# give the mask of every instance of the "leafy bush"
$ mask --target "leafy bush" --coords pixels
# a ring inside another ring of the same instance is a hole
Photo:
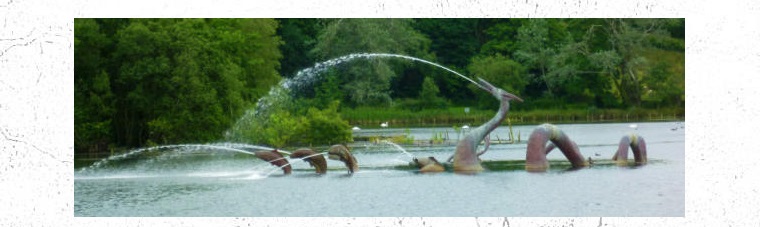
[[[281,111],[270,115],[268,123],[270,126],[264,129],[264,134],[265,138],[263,138],[268,144],[277,148],[280,148],[293,143],[298,139],[298,136],[303,129],[304,124],[299,122],[304,122],[304,117],[300,116],[292,116],[289,112]]]
[[[307,121],[301,126],[303,127],[302,131],[305,135],[303,143],[304,142],[310,145],[325,145],[348,142],[352,141],[352,135],[349,123],[341,118],[338,112],[339,101],[334,101],[325,109],[319,110],[313,107],[308,109],[307,113],[304,117]]]
[[[339,101],[334,101],[328,105],[325,109],[319,109],[311,106],[307,111],[289,111],[285,108],[274,110],[266,117],[254,119],[247,127],[243,128],[244,132],[236,132],[243,137],[233,137],[238,140],[271,146],[278,148],[289,146],[300,146],[327,145],[352,141],[351,128],[347,121],[343,120],[338,113]]]

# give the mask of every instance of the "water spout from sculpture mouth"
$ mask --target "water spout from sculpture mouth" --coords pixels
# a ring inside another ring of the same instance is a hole
[[[397,150],[401,152],[409,157],[414,159],[416,157],[410,153],[406,151],[407,150],[403,148],[397,144],[387,140],[382,140],[381,142],[385,144],[391,145],[393,147]]]

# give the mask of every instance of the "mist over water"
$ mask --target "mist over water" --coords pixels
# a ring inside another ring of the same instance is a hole
[[[273,106],[291,102],[294,95],[307,89],[311,89],[316,81],[321,80],[321,74],[329,69],[341,64],[357,60],[366,60],[380,58],[393,58],[419,62],[437,67],[453,74],[471,83],[478,85],[475,81],[455,71],[438,64],[422,59],[405,55],[382,53],[359,53],[342,56],[318,63],[313,66],[299,71],[291,78],[281,80],[277,86],[272,87],[268,94],[258,100],[255,108],[247,111],[244,114],[225,134],[226,140],[238,140],[242,129],[251,124],[254,119],[268,114],[264,113]]]

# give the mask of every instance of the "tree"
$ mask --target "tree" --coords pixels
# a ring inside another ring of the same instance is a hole
[[[644,49],[650,46],[649,37],[662,35],[665,32],[660,28],[664,20],[654,19],[606,19],[604,26],[599,26],[603,31],[609,45],[599,50],[587,54],[589,60],[606,74],[610,76],[612,82],[626,105],[635,106],[641,106],[642,89],[643,90],[640,77],[639,72],[646,68],[647,61],[642,54]],[[593,26],[589,28],[591,30],[597,28]]]
[[[677,60],[671,61],[662,60],[663,56],[675,55],[672,57],[683,59],[683,55],[664,53],[666,51],[660,51],[656,54],[662,56],[654,58],[659,61],[655,65],[650,67],[642,81],[644,90],[643,95],[643,104],[647,103],[656,108],[672,106],[670,107],[683,107],[684,103],[684,80],[683,61],[680,65]]]
[[[517,49],[514,53],[515,58],[529,68],[534,80],[541,81],[546,87],[547,91],[551,96],[559,91],[565,84],[569,80],[574,78],[576,74],[576,68],[572,61],[575,55],[574,42],[570,35],[565,29],[564,25],[559,20],[539,19],[532,19],[523,24],[518,30],[517,39]]]
[[[330,105],[335,101],[341,101],[344,95],[343,91],[340,88],[339,79],[337,74],[335,70],[328,70],[325,74],[324,78],[326,78],[314,88],[315,91],[315,95],[313,103],[311,106],[320,107],[325,107]]]
[[[446,102],[443,98],[439,97],[439,88],[431,77],[425,77],[421,87],[418,100],[421,108],[437,108],[442,109],[446,107]]]
[[[284,45],[280,45],[280,50],[283,56],[281,64],[280,74],[284,77],[291,77],[295,75],[297,71],[312,66],[316,61],[315,57],[309,53],[314,47],[317,41],[316,39],[319,27],[318,19],[298,18],[286,18],[284,19],[276,19],[280,24],[277,33],[283,41]]]
[[[430,41],[411,27],[412,20],[406,19],[338,19],[326,21],[325,27],[321,30],[314,48],[311,52],[317,59],[325,60],[353,53],[388,53],[403,54],[426,58],[430,57],[427,52]],[[369,59],[353,62],[347,66],[339,66],[340,72],[340,82],[342,90],[346,91],[347,99],[351,105],[374,104],[389,104],[391,99],[389,92],[391,80],[395,77],[407,62],[399,61],[392,62],[385,59]]]
[[[468,75],[467,67],[472,57],[478,54],[487,38],[485,28],[498,19],[459,19],[425,18],[415,20],[414,27],[431,40],[430,50],[435,56],[434,61],[455,71]],[[423,69],[413,73],[404,72],[394,84],[393,90],[396,97],[412,98],[416,96],[423,81],[424,77],[431,77],[436,81],[440,91],[441,97],[462,105],[466,105],[471,102],[473,95],[467,87],[469,83],[451,73],[436,69]]]
[[[278,73],[281,40],[275,34],[278,24],[271,19],[79,19],[75,21],[75,65],[75,88],[76,142],[77,152],[83,152],[89,141],[95,141],[99,138],[111,137],[115,146],[133,147],[154,144],[213,141],[220,138],[225,129],[281,78]]]
[[[75,149],[93,152],[99,152],[105,150],[113,143],[112,118],[115,112],[114,101],[114,96],[111,90],[111,77],[103,68],[107,62],[102,49],[110,45],[111,41],[107,36],[102,33],[99,25],[94,19],[75,19],[75,26],[75,73],[75,113]]]
[[[460,19],[448,18],[427,18],[423,19],[416,19],[413,27],[431,40],[430,50],[436,53],[436,57],[437,63],[451,67],[458,68],[464,68],[468,65],[470,57],[478,53],[481,46],[481,40],[484,35],[479,26],[483,19],[465,18]]]
[[[468,67],[469,71],[473,73],[475,77],[479,77],[489,82],[493,85],[513,94],[520,96],[528,82],[525,68],[518,63],[502,55],[496,54],[496,55],[485,57],[475,57]],[[488,93],[473,85],[468,85],[477,95],[478,105],[483,108],[493,108],[495,102],[493,97]]]
[[[501,54],[509,57],[514,58],[513,54],[520,46],[517,41],[518,30],[522,27],[523,24],[532,19],[494,19],[491,22],[489,27],[484,30],[484,32],[488,38],[481,47],[480,51],[480,55],[484,56],[488,56],[496,54]]]

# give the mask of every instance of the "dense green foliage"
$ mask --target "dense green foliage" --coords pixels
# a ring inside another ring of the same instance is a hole
[[[130,147],[141,146],[147,143],[169,143],[211,141],[219,138],[222,132],[273,85],[279,81],[280,39],[276,36],[277,22],[272,20],[218,19],[76,19],[75,24],[75,128],[76,151],[92,149],[94,145],[101,144],[97,149],[106,149],[102,144]]]
[[[483,79],[495,86],[511,92],[516,95],[521,96],[521,92],[529,82],[524,76],[526,71],[524,67],[518,63],[502,55],[497,54],[492,56],[482,56],[474,57],[468,68],[472,75]],[[497,102],[490,93],[483,92],[475,84],[470,84],[469,87],[476,95],[477,106],[488,109],[493,107]]]
[[[275,146],[316,145],[351,141],[348,122],[342,119],[381,119],[389,116],[367,117],[380,109],[411,114],[412,119],[428,116],[445,119],[444,115],[460,115],[463,107],[473,107],[473,116],[486,116],[496,108],[497,102],[486,93],[451,73],[429,65],[398,59],[359,59],[331,68],[308,90],[297,96],[283,97],[290,104],[273,107],[232,133],[228,129],[251,109],[283,77],[292,77],[299,70],[318,62],[353,53],[390,53],[408,55],[438,63],[470,77],[480,77],[523,98],[525,102],[512,105],[512,114],[539,117],[549,109],[590,116],[605,112],[640,115],[647,112],[640,109],[667,109],[676,115],[684,112],[684,19],[75,19],[75,149],[77,153],[101,152],[114,147],[135,147],[153,144],[204,142],[225,139]]]
[[[352,141],[352,136],[351,131],[349,131],[350,126],[348,122],[342,119],[338,112],[339,101],[335,101],[328,105],[328,107],[322,110],[312,107],[308,109],[304,123],[303,130],[298,130],[304,133],[301,136],[302,143],[313,145],[332,144],[348,142]]]

